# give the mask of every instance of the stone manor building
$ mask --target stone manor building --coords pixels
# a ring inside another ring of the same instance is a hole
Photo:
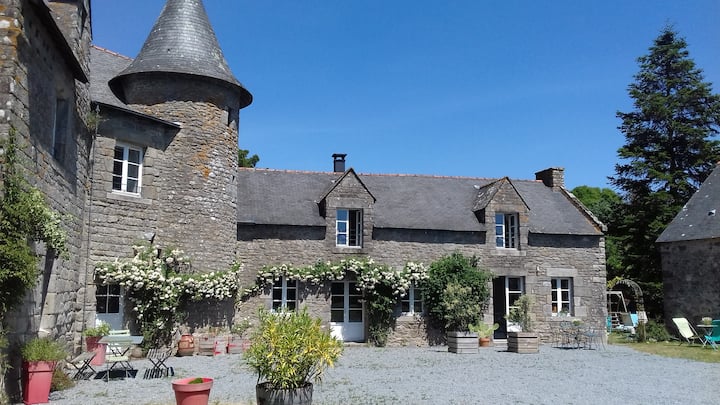
[[[28,180],[45,194],[52,207],[63,214],[70,241],[70,259],[46,258],[42,245],[36,249],[42,260],[42,276],[23,306],[8,316],[8,328],[17,342],[40,332],[66,341],[78,351],[82,345],[81,331],[103,319],[120,329],[132,324],[132,311],[124,307],[123,291],[117,286],[95,286],[94,263],[132,256],[132,244],[140,240],[181,248],[192,258],[194,271],[226,270],[237,260],[244,264],[243,282],[250,284],[263,266],[284,263],[305,265],[320,261],[362,256],[393,267],[409,261],[429,263],[454,252],[477,256],[482,266],[494,272],[493,297],[486,320],[503,324],[496,337],[505,336],[504,315],[515,298],[524,292],[536,295],[538,328],[547,340],[554,321],[563,313],[602,325],[606,316],[604,227],[564,188],[563,168],[542,169],[531,179],[363,174],[345,166],[346,155],[334,155],[333,170],[317,173],[238,168],[239,111],[252,103],[252,96],[233,74],[224,57],[201,0],[168,0],[135,59],[91,45],[90,0],[8,0],[0,11],[2,69],[0,75],[0,137],[6,138],[13,128],[21,142]],[[254,312],[258,305],[306,305],[346,341],[364,341],[367,327],[362,303],[351,276],[324,287],[294,284],[280,279],[272,289],[244,303],[223,322]],[[390,344],[428,344],[430,333],[425,327],[420,304],[399,303],[398,322]]]

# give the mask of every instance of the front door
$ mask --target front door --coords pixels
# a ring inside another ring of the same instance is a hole
[[[338,339],[345,341],[359,342],[364,341],[364,316],[361,292],[357,290],[357,282],[354,280],[345,280],[343,281],[333,281],[331,285],[331,334]]]
[[[494,319],[500,326],[494,333],[494,339],[506,339],[508,331],[518,331],[518,326],[506,320],[505,316],[510,312],[515,302],[524,292],[524,277],[498,277],[493,280],[493,305],[494,311],[493,315]]]
[[[102,285],[98,284],[96,291],[96,325],[101,322],[105,322],[109,324],[111,329],[123,329],[124,320],[123,317],[123,303],[124,299],[121,286],[117,284]]]

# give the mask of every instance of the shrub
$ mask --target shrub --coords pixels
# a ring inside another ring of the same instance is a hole
[[[30,362],[39,361],[57,361],[62,360],[66,357],[66,353],[62,345],[55,341],[45,338],[34,338],[27,342],[21,349],[21,354],[23,359]]]
[[[51,383],[51,391],[60,391],[68,389],[74,387],[75,383],[66,373],[59,369],[55,369],[52,376]]]
[[[645,332],[647,340],[654,341],[668,341],[672,338],[670,334],[663,323],[660,323],[653,320],[648,320],[645,326]]]
[[[530,295],[522,294],[515,302],[512,308],[506,318],[510,321],[519,325],[523,332],[532,332],[533,326],[531,310],[534,300]]]

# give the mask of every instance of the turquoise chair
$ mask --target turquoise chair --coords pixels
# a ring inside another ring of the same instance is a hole
[[[713,328],[710,334],[705,336],[707,343],[709,343],[714,350],[718,350],[718,344],[720,344],[720,320],[713,320],[712,322]]]

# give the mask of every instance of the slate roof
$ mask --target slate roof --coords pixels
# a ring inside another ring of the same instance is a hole
[[[252,103],[252,96],[233,75],[224,57],[201,0],[168,0],[145,42],[139,54],[127,68],[110,81],[110,87],[119,97],[123,98],[122,86],[125,78],[132,75],[163,73],[174,73],[206,78],[217,81],[236,90],[240,98],[240,109]]]
[[[464,231],[483,231],[486,225],[479,223],[473,212],[481,188],[499,179],[406,175],[357,174],[361,180],[376,199],[374,206],[374,227],[382,228]],[[325,226],[325,219],[319,215],[318,203],[322,196],[343,173],[325,172],[310,172],[241,168],[238,174],[238,222],[248,224],[311,226]],[[600,224],[594,222],[573,204],[569,196],[563,191],[554,191],[539,181],[529,180],[510,180],[530,209],[530,233],[586,235],[601,235]]]
[[[126,104],[118,98],[110,89],[108,85],[108,81],[125,68],[132,62],[131,58],[119,54],[96,46],[91,46],[90,51],[90,94],[92,102],[107,106],[149,119],[174,127],[178,127],[180,125],[148,115]]]
[[[707,239],[720,238],[720,165],[718,165],[703,183],[678,214],[657,239],[657,243]]]

